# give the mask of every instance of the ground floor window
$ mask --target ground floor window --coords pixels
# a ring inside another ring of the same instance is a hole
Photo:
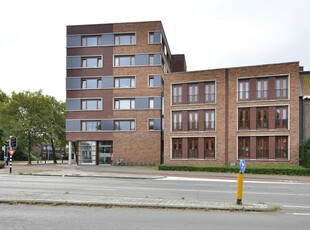
[[[280,137],[276,137],[275,144],[275,146],[276,158],[281,159],[287,159],[288,157],[288,137],[283,137],[284,136]]]
[[[113,145],[113,141],[106,140],[108,141],[83,141],[79,142],[79,164],[84,165],[89,165],[108,164],[112,164]]]
[[[269,138],[267,137],[257,137],[256,140],[257,145],[256,146],[256,156],[258,159],[261,158],[269,158],[269,148],[268,150],[269,142]]]
[[[192,137],[186,138],[188,137],[184,138],[172,138],[172,159],[177,159],[179,158],[191,160],[210,160],[215,159],[215,137]],[[183,143],[184,145],[181,144]]]
[[[172,139],[172,158],[182,158],[182,139],[180,138],[174,138],[176,139]]]
[[[80,164],[96,164],[96,141],[87,141],[83,142],[79,142],[79,154]]]
[[[248,137],[239,137],[238,140],[238,154],[239,158],[249,158],[250,156],[250,138]]]
[[[188,148],[189,146],[188,153],[190,158],[198,158],[198,138],[192,138],[188,139]]]
[[[204,157],[207,158],[215,158],[215,138],[206,138],[204,139],[205,143],[205,153]]]

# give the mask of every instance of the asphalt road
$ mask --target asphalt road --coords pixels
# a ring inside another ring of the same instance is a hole
[[[111,178],[77,177],[36,176],[14,175],[0,175],[0,198],[13,199],[17,197],[39,196],[43,199],[48,199],[51,197],[67,195],[73,197],[78,200],[86,200],[89,198],[110,196],[117,197],[139,197],[177,199],[191,199],[198,200],[234,202],[236,199],[236,182],[231,180],[208,179],[178,178],[169,177],[164,179],[133,179]],[[296,182],[285,182],[263,181],[248,181],[244,183],[243,203],[264,203],[281,206],[284,212],[291,215],[304,217],[310,219],[310,183]]]
[[[155,209],[114,208],[70,206],[12,205],[0,204],[0,229],[12,229],[17,230],[21,229],[44,230],[56,230],[74,229],[78,230],[87,229],[94,230],[98,229],[139,230],[157,229],[165,230],[176,229],[180,230],[187,229],[193,229],[197,230],[202,229],[209,229],[252,230],[261,229],[266,230],[270,229],[275,230],[279,229],[284,230],[290,230],[309,229],[310,219],[303,216],[290,215],[286,213],[277,212],[273,213],[239,212],[203,211],[187,210]]]

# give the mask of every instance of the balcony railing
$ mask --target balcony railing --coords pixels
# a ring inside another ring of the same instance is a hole
[[[173,128],[172,126],[173,130],[174,131],[178,131],[182,130],[182,122],[173,122]]]
[[[268,98],[268,91],[270,90],[257,90],[257,100],[267,100]]]
[[[183,98],[182,94],[181,96],[172,96],[172,104],[175,104],[173,105],[178,104],[184,104]]]
[[[182,149],[175,149],[174,148],[172,157],[175,158],[182,158]]]
[[[215,93],[207,93],[209,94],[205,94],[205,102],[209,103],[214,102],[215,102]]]
[[[256,158],[267,158],[268,160],[269,156],[269,149],[267,148],[257,148],[256,151]]]
[[[281,148],[283,149],[276,148],[275,150],[276,154],[276,158],[281,159],[287,159],[288,157],[288,153],[287,148]]]
[[[249,129],[249,127],[250,121],[248,120],[239,120],[238,125],[239,129]]]
[[[215,158],[215,150],[213,149],[205,149],[205,156],[203,157],[208,158]]]
[[[191,130],[198,130],[198,126],[199,128],[198,124],[199,126],[198,121],[194,122],[196,121],[192,122],[189,122],[188,125],[188,129]]]
[[[268,128],[268,119],[261,119],[257,120],[257,128],[266,129]]]
[[[198,149],[189,149],[189,157],[193,158],[197,158],[198,156]]]
[[[194,103],[198,103],[199,101],[199,99],[198,94],[191,94],[193,95],[188,95],[188,103],[190,104]]]
[[[287,128],[287,119],[277,119],[275,120],[276,126],[276,128]]]
[[[215,121],[208,121],[206,122],[205,123],[205,130],[215,130]]]

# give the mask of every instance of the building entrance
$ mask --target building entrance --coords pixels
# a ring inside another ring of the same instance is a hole
[[[107,164],[111,165],[112,164],[112,160],[113,148],[113,141],[100,141],[99,144],[99,164]]]

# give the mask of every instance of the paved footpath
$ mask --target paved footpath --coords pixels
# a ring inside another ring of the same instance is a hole
[[[47,164],[34,162],[30,166],[25,162],[13,162],[12,173],[10,175],[8,166],[0,170],[0,177],[8,177],[12,175],[52,176],[73,177],[95,177],[116,178],[139,179],[155,179],[169,177],[180,177],[190,179],[209,179],[213,178],[217,179],[236,180],[238,174],[228,173],[185,172],[169,171],[160,171],[155,167],[117,166],[82,166],[63,164]],[[83,199],[79,199],[70,194],[66,194],[62,196],[56,195],[48,197],[38,194],[28,195],[24,197],[18,195],[7,200],[6,196],[0,196],[0,202],[5,203],[26,203],[57,204],[86,205],[111,206],[136,207],[167,208],[192,209],[215,210],[231,210],[254,211],[270,211],[275,209],[267,204],[250,204],[236,205],[235,203],[221,202],[216,202],[189,200],[176,200],[159,198],[155,199],[146,198],[118,197],[103,197],[99,199],[90,197],[83,197]],[[277,176],[261,175],[246,175],[245,180],[290,181],[299,181],[305,183],[310,183],[310,177]]]

